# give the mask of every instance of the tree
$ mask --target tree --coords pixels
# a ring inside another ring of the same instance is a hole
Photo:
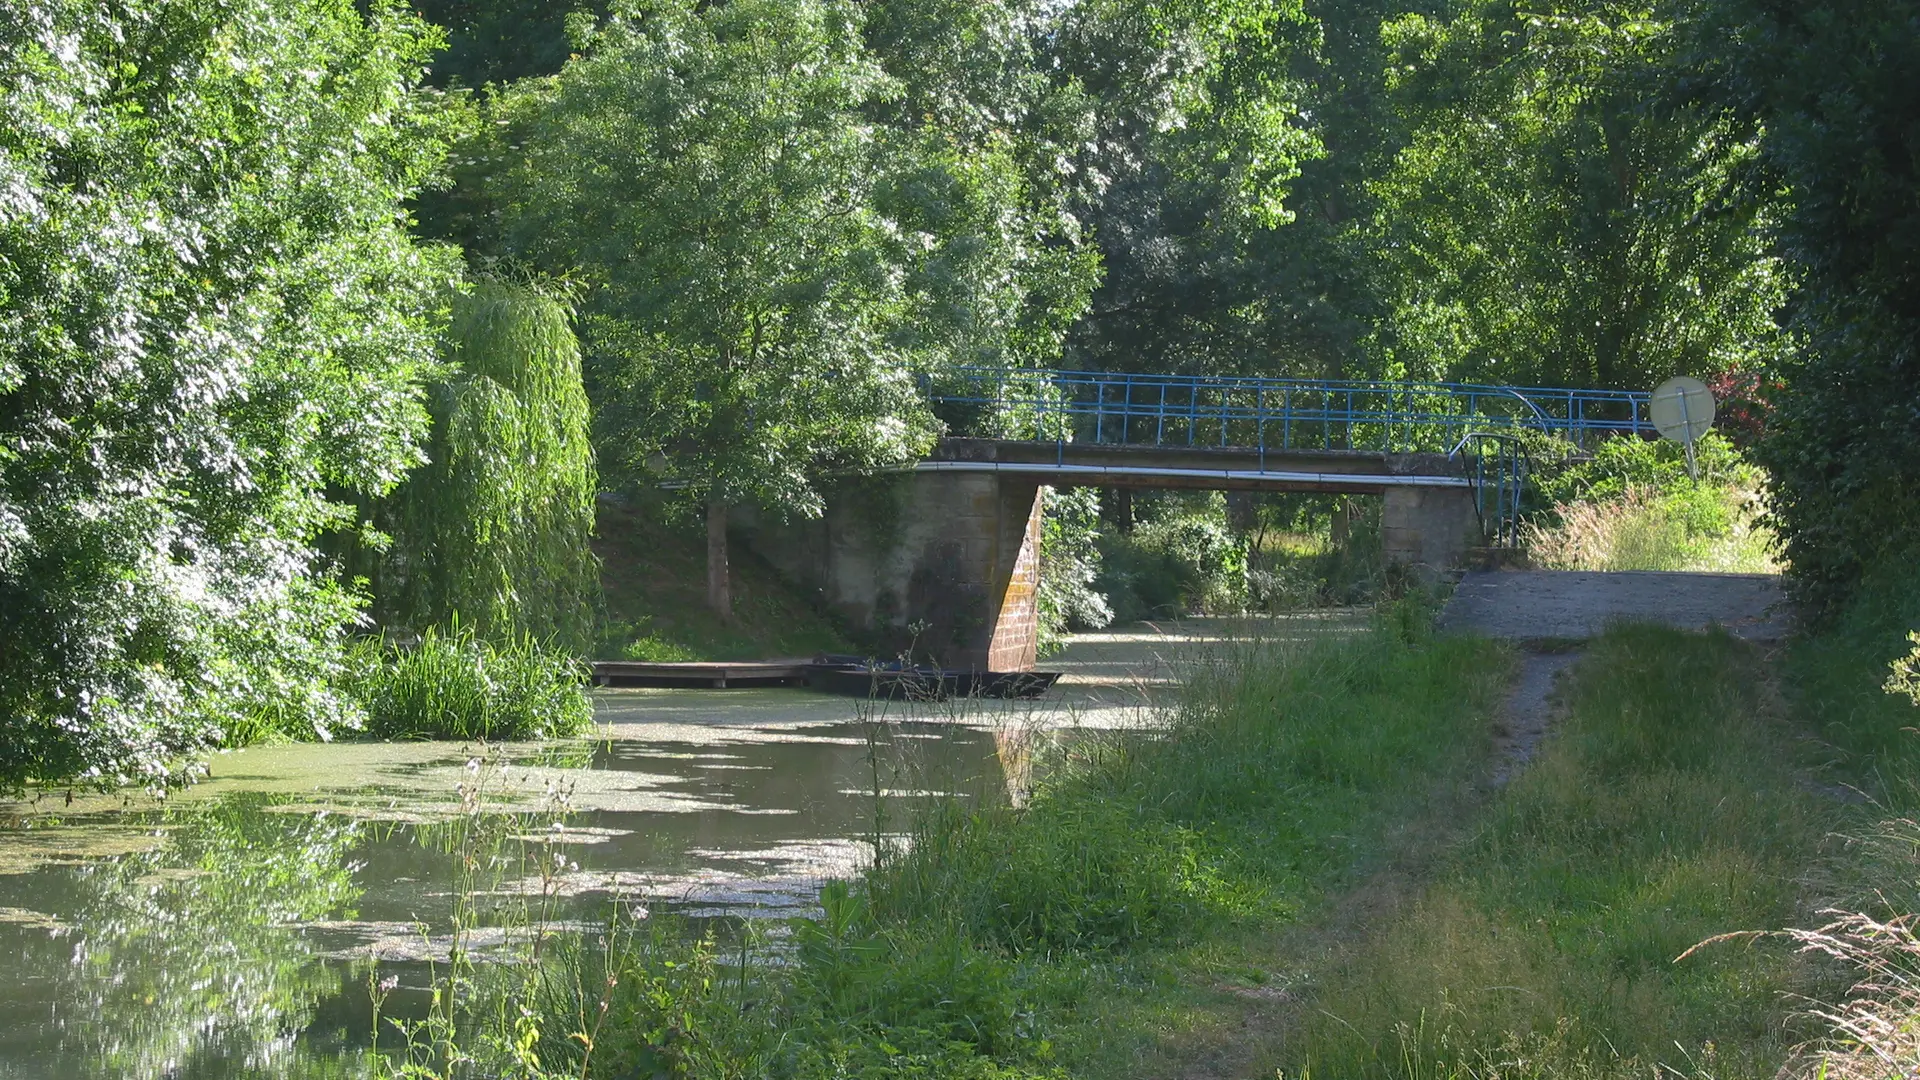
[[[597,486],[590,437],[590,410],[582,383],[579,349],[566,303],[536,287],[483,277],[454,301],[447,343],[450,377],[429,389],[432,430],[425,446],[428,461],[377,507],[375,522],[392,533],[392,545],[375,569],[374,609],[381,622],[421,630],[455,623],[493,640],[529,636],[579,651],[590,645],[598,566],[590,548]]]
[[[432,370],[438,301],[453,274],[453,259],[410,240],[401,201],[438,169],[443,147],[434,114],[410,90],[434,40],[426,26],[379,2],[362,18],[351,0],[233,0],[192,5],[151,0],[47,0],[0,11],[0,317],[0,769],[0,788],[31,779],[160,780],[178,755],[209,745],[233,715],[264,710],[308,719],[323,732],[353,715],[330,687],[341,629],[356,616],[353,596],[315,573],[311,538],[346,515],[324,489],[381,491],[416,463],[425,415],[418,386]]]
[[[552,0],[417,0],[413,6],[424,19],[446,29],[446,48],[432,62],[428,78],[433,85],[477,89],[489,83],[504,83],[523,78],[550,75],[560,70],[572,51],[568,24],[585,25],[607,14],[607,0],[575,0],[569,4]]]
[[[1449,18],[1400,16],[1384,28],[1394,56],[1391,89],[1412,130],[1407,145],[1371,185],[1379,216],[1371,241],[1385,263],[1380,286],[1391,304],[1389,374],[1524,384],[1648,388],[1669,376],[1765,366],[1785,345],[1774,319],[1786,282],[1759,229],[1761,209],[1737,197],[1741,178],[1758,151],[1750,135],[1714,111],[1663,100],[1683,34],[1672,14],[1640,4],[1579,1],[1522,12],[1498,0],[1467,5]]]
[[[919,239],[920,253],[907,252],[907,289],[916,313],[907,326],[923,356],[990,367],[1046,366],[1057,361],[1065,334],[1083,312],[1100,278],[1100,259],[1072,205],[1076,149],[1092,136],[1092,104],[1075,84],[1050,79],[1043,44],[1057,25],[1052,5],[1040,0],[889,0],[867,6],[862,29],[868,52],[893,81],[895,91],[872,98],[865,108],[883,142],[882,179],[876,191],[876,210],[894,227]]]
[[[1074,158],[1073,208],[1091,222],[1105,268],[1105,281],[1068,342],[1075,366],[1143,371],[1270,372],[1289,359],[1275,354],[1297,297],[1275,291],[1257,269],[1254,253],[1293,218],[1288,199],[1301,165],[1320,150],[1300,112],[1303,90],[1291,69],[1311,47],[1315,27],[1298,3],[1240,2],[1236,0],[1098,0],[1069,7],[1050,41],[1051,67],[1092,101],[1093,131]]]
[[[1812,618],[1829,617],[1855,594],[1864,575],[1881,565],[1906,574],[1920,545],[1920,294],[1920,103],[1913,74],[1920,69],[1920,5],[1911,0],[1838,0],[1800,5],[1759,0],[1703,0],[1692,13],[1696,30],[1682,88],[1690,100],[1716,108],[1757,136],[1760,154],[1745,178],[1749,202],[1768,211],[1771,239],[1798,279],[1788,310],[1799,347],[1781,362],[1760,456],[1772,473],[1771,510],[1782,532],[1798,598]]]
[[[1023,184],[1006,148],[939,139],[931,128],[889,128],[874,118],[900,91],[864,46],[857,8],[837,0],[743,0],[714,7],[666,0],[620,8],[583,55],[550,81],[523,83],[499,102],[505,249],[554,272],[574,271],[586,285],[584,333],[604,466],[624,479],[672,477],[705,500],[709,533],[709,601],[726,613],[726,508],[741,502],[809,516],[821,512],[817,476],[900,464],[923,452],[934,432],[913,375],[956,362],[1042,355],[1074,307],[1073,286],[1053,287],[1058,274],[1084,272],[1020,236]],[[1035,326],[1027,297],[1054,313]]]

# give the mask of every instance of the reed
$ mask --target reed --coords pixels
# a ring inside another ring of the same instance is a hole
[[[355,644],[350,651],[348,689],[367,712],[366,735],[388,739],[534,740],[579,734],[592,724],[592,704],[587,691],[587,674],[582,663],[524,638],[501,644],[482,639],[458,624],[448,632],[429,629],[413,647],[369,639]]]

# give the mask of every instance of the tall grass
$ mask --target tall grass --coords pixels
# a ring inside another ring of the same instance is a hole
[[[462,739],[529,740],[578,734],[592,724],[592,704],[587,692],[587,673],[578,661],[524,639],[506,644],[491,643],[462,628],[445,633],[430,628],[413,647],[370,639],[353,645],[349,659],[349,691],[366,710],[368,736],[390,739]]]
[[[1777,573],[1780,568],[1773,558],[1774,536],[1758,519],[1758,503],[1749,491],[1704,485],[1664,493],[1647,487],[1632,487],[1613,497],[1580,500],[1555,507],[1554,520],[1523,525],[1523,542],[1535,564],[1546,569],[1612,571],[1644,570],[1738,573]]]
[[[1911,558],[1891,558],[1871,570],[1836,623],[1795,643],[1788,656],[1796,711],[1822,737],[1834,760],[1826,784],[1848,786],[1867,800],[1860,816],[1872,819],[1849,844],[1843,894],[1814,929],[1790,930],[1787,936],[1803,950],[1839,961],[1854,982],[1848,993],[1829,995],[1808,1011],[1823,1034],[1782,1075],[1861,1080],[1911,1076],[1920,1071],[1920,889],[1920,740],[1914,731],[1920,719],[1920,687],[1915,681],[1916,630],[1920,630],[1920,580],[1911,572]]]
[[[1770,1077],[1796,1039],[1786,995],[1813,989],[1807,968],[1782,941],[1766,940],[1688,952],[1696,943],[1727,931],[1783,926],[1802,913],[1806,869],[1816,863],[1831,811],[1797,782],[1795,735],[1765,691],[1754,650],[1731,637],[1624,626],[1597,639],[1572,673],[1560,728],[1409,913],[1379,932],[1331,984],[1294,1066],[1322,1077]]]
[[[956,926],[974,941],[1015,952],[1176,944],[1229,923],[1279,919],[1303,908],[1354,859],[1353,838],[1367,836],[1444,774],[1473,770],[1488,745],[1491,712],[1508,671],[1506,653],[1486,641],[1447,638],[1410,646],[1383,630],[1352,637],[1241,645],[1197,672],[1174,707],[1148,732],[1092,734],[1073,742],[1025,807],[970,808],[956,803],[937,804],[912,825],[909,844],[883,851],[864,888],[883,921]]]

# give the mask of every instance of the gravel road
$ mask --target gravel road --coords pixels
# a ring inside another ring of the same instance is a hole
[[[1778,576],[1663,572],[1494,571],[1469,573],[1460,582],[1440,618],[1439,627],[1525,641],[1587,639],[1615,621],[1655,622],[1693,630],[1717,624],[1748,640],[1771,641],[1784,637],[1790,628]]]

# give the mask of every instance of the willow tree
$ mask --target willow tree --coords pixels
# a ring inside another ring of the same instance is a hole
[[[526,634],[577,649],[588,644],[598,567],[589,547],[597,478],[589,438],[590,410],[582,384],[580,353],[569,306],[546,290],[505,281],[484,278],[455,300],[446,349],[453,374],[430,389],[431,434],[426,447],[428,463],[414,472],[376,517],[393,539],[376,581],[376,610],[384,621],[418,629],[455,622],[496,639]]]

